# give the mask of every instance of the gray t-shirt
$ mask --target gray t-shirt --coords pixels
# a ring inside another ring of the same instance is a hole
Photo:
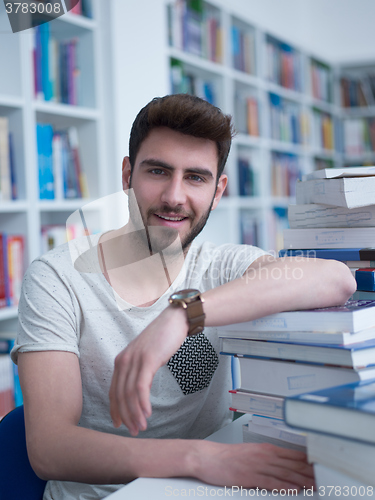
[[[192,245],[187,255],[183,268],[169,289],[150,307],[139,307],[123,304],[100,271],[95,244],[88,265],[80,265],[85,272],[79,272],[73,264],[69,244],[63,245],[32,262],[25,275],[19,307],[19,327],[16,343],[11,354],[13,361],[17,363],[18,352],[26,352],[54,350],[74,352],[79,359],[82,382],[83,404],[80,426],[108,433],[130,436],[126,427],[114,428],[109,413],[109,390],[116,355],[167,307],[170,294],[179,289],[196,288],[203,292],[240,277],[254,260],[266,253],[260,249],[252,246],[226,244],[219,247],[206,242],[202,245]],[[147,430],[140,433],[139,438],[168,438],[197,439],[204,438],[232,420],[229,411],[230,401],[228,391],[231,387],[230,357],[219,355],[219,341],[216,328],[206,328],[202,334],[188,338],[168,363],[157,371],[151,389],[152,415],[148,420]],[[122,485],[90,485],[70,482],[48,481],[43,500],[64,500],[80,498],[104,498]]]

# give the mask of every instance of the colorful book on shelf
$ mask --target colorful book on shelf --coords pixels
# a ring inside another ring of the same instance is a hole
[[[238,168],[238,172],[239,192],[240,196],[253,196],[256,194],[255,183],[255,174],[250,161],[249,158],[239,157],[237,161]]]
[[[54,182],[53,177],[52,150],[52,146],[53,130],[52,125],[37,123],[36,127],[37,145],[39,180],[39,198],[42,200],[54,199],[54,193],[53,186]]]
[[[358,343],[348,345],[326,344],[310,344],[306,343],[302,344],[282,342],[256,340],[237,338],[220,338],[221,354],[238,355],[244,356],[252,358],[256,357],[289,360],[310,363],[324,363],[339,366],[347,366],[355,368],[359,368],[371,365],[375,365],[375,337]],[[311,332],[311,336],[315,335]]]
[[[288,311],[277,313],[247,322],[239,323],[235,326],[237,331],[279,332],[287,331],[326,332],[356,332],[374,327],[375,301],[355,301],[349,300],[345,305],[299,311]],[[232,325],[224,327],[230,331]]]
[[[20,298],[24,269],[23,260],[24,262],[24,238],[20,235],[7,235],[8,266],[9,297],[10,305],[13,306],[17,306]]]
[[[328,467],[333,467],[334,470],[363,482],[365,484],[371,484],[375,486],[375,477],[373,471],[373,465],[375,462],[375,446],[371,444],[352,440],[341,437],[331,436],[326,434],[307,432],[307,453],[309,463],[319,464]]]
[[[230,390],[232,401],[230,410],[238,412],[256,414],[264,415],[277,418],[283,418],[283,398],[276,396],[245,391],[239,389],[235,390]]]
[[[375,366],[358,369],[346,367],[337,367],[328,365],[258,358],[239,357],[241,384],[240,390],[280,397],[290,396],[335,386],[357,382],[363,380],[369,380],[375,378]]]
[[[371,205],[357,208],[350,209],[345,207],[336,207],[331,205],[317,204],[292,204],[288,206],[288,220],[291,229],[308,228],[336,228],[359,227],[375,227],[375,205]]]
[[[10,358],[9,354],[0,354],[0,419],[4,416],[15,407],[14,398],[14,382],[13,363]]]
[[[283,249],[279,251],[279,257],[303,257],[327,259],[332,259],[345,262],[348,261],[371,261],[375,260],[375,247],[361,248],[326,248],[292,249]]]
[[[311,228],[285,229],[284,234],[284,248],[293,249],[330,248],[333,249],[356,247],[371,247],[375,242],[375,227],[345,227],[341,228]]]
[[[13,199],[12,198],[11,171],[10,163],[9,140],[9,123],[8,118],[4,116],[0,116],[0,199],[5,201]]]
[[[302,394],[285,399],[284,414],[285,420],[288,425],[301,429],[333,435],[375,444],[375,379],[373,379]]]

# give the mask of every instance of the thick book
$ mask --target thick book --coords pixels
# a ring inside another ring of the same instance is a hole
[[[360,228],[358,227],[352,227],[348,228],[317,228],[287,229],[284,230],[284,248],[293,249],[330,248],[371,247],[375,245],[375,227]]]
[[[340,436],[368,443],[375,444],[375,379],[309,392],[285,399],[284,412],[285,422],[290,426],[310,431],[323,433],[335,436]]]
[[[359,177],[328,179],[318,179],[296,182],[296,204],[309,204],[313,203],[347,207],[352,208],[375,204],[375,176],[370,177]]]
[[[335,367],[321,364],[303,363],[291,361],[272,360],[259,358],[240,357],[239,360],[241,380],[241,386],[239,390],[283,397],[300,394],[321,389],[375,378],[375,366],[359,369],[355,369],[347,367]]]
[[[339,260],[344,262],[349,261],[368,261],[375,260],[375,248],[370,247],[366,248],[312,248],[314,247],[306,249],[283,249],[279,251],[279,257],[303,257],[327,259]]]
[[[370,328],[375,327],[375,301],[361,301],[349,300],[342,306],[296,311],[288,311],[277,313],[247,322],[240,323],[236,324],[235,329],[239,331],[278,332],[298,331],[331,332],[356,332]],[[228,330],[233,329],[235,325],[229,325],[224,328]]]
[[[235,390],[230,390],[232,401],[231,411],[255,414],[278,418],[283,418],[283,404],[284,398],[280,397],[240,390],[240,389]]]
[[[370,444],[339,437],[331,436],[324,434],[307,432],[307,453],[309,463],[318,463],[324,466],[332,467],[337,471],[345,475],[348,475],[367,484],[375,485],[374,465],[375,461],[375,446]]]
[[[331,205],[321,204],[305,204],[301,205],[293,204],[288,206],[288,218],[290,229],[309,228],[326,228],[361,227],[375,227],[375,205],[371,205],[364,207],[350,209],[343,207],[336,207]]]
[[[319,344],[342,345],[349,345],[375,338],[375,327],[370,328],[356,332],[350,332],[346,331],[336,332],[329,331],[325,332],[309,331],[258,331],[246,330],[242,329],[243,323],[223,327],[219,327],[218,330],[219,337],[230,339],[247,339],[288,343],[303,344],[309,344],[314,345]],[[375,300],[375,293],[370,297],[365,297],[354,295],[360,292],[356,292],[353,296],[353,300]]]
[[[351,299],[356,300],[375,300],[375,292],[362,291],[358,290],[352,295]]]
[[[287,427],[282,421],[279,425],[272,426],[270,425],[263,425],[255,424],[250,420],[248,423],[243,425],[243,442],[252,443],[268,443],[283,447],[300,451],[306,452],[306,434]]]
[[[272,341],[265,341],[244,339],[226,338],[221,338],[221,354],[238,355],[246,356],[252,358],[256,357],[289,360],[312,363],[324,363],[339,366],[347,366],[355,368],[365,367],[371,365],[375,366],[375,338],[347,346],[341,345],[312,345],[304,344],[280,343]]]
[[[314,171],[308,174],[305,174],[302,178],[303,181],[308,180],[318,179],[327,178],[325,179],[348,177],[374,176],[375,176],[375,166],[368,166],[366,167],[355,167],[333,168],[328,168]]]
[[[369,484],[365,484],[348,474],[344,474],[334,469],[334,464],[331,464],[329,467],[321,464],[316,463],[314,466],[314,475],[319,498],[335,498],[341,494],[343,498],[345,497],[351,500],[361,500],[373,498],[373,487]]]

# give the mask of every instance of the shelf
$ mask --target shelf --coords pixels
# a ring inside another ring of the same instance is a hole
[[[0,94],[0,111],[1,113],[1,108],[5,108],[16,109],[21,108],[24,106],[25,102],[20,96],[18,99],[18,97],[3,95]]]
[[[81,199],[63,200],[39,200],[37,204],[38,210],[42,212],[73,212],[89,204],[94,200],[87,198],[79,198]]]
[[[99,113],[97,109],[79,106],[75,106],[67,104],[35,100],[33,103],[33,108],[36,112],[40,114],[62,116],[79,120],[97,120],[99,116]]]
[[[217,62],[211,61],[195,55],[187,53],[181,50],[174,47],[168,47],[168,54],[170,58],[176,59],[186,64],[190,65],[207,73],[207,72],[215,74],[221,77],[224,71],[222,64]]]
[[[365,107],[350,107],[341,108],[341,114],[342,118],[370,118],[375,116],[375,106],[371,106]]]
[[[0,201],[0,213],[7,213],[26,212],[30,209],[30,204],[26,201],[19,200],[21,201],[15,200],[17,201]]]

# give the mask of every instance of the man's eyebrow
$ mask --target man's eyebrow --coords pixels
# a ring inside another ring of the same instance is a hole
[[[161,160],[152,158],[143,160],[140,164],[141,167],[146,166],[162,167],[163,168],[170,171],[174,171],[175,167]],[[213,178],[213,173],[208,169],[201,167],[191,167],[184,170],[188,173],[198,174],[209,178]]]

